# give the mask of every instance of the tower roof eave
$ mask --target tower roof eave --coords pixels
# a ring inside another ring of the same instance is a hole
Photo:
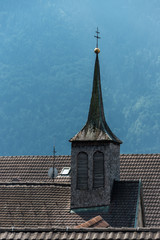
[[[90,126],[87,127],[87,124],[86,124],[81,131],[77,133],[74,137],[69,140],[70,142],[79,141],[100,141],[113,142],[118,144],[122,144],[122,141],[115,136],[111,131],[110,128],[110,135],[105,131],[102,130],[98,128],[94,128]]]

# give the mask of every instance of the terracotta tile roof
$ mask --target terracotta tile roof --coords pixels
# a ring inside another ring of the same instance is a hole
[[[146,226],[160,226],[160,162],[160,154],[121,154],[121,180],[135,180],[142,179],[144,199],[146,222]],[[53,164],[53,156],[15,156],[11,157],[0,157],[0,183],[9,182],[17,182],[16,180],[17,178],[18,182],[24,183],[28,182],[29,183],[52,183],[53,181],[48,176],[48,170]],[[56,156],[55,165],[60,172],[63,167],[70,167],[70,156]],[[70,183],[70,177],[64,177],[58,176],[54,182],[57,183]]]
[[[93,218],[88,221],[86,221],[86,222],[79,225],[75,227],[76,229],[81,228],[106,228],[110,226],[100,215],[98,216],[97,216]]]
[[[54,156],[10,156],[8,157],[0,157],[0,183],[9,182],[34,183],[40,183],[38,182],[47,183],[53,183],[53,180],[48,177],[48,171],[53,165]],[[56,156],[54,163],[54,166],[57,168],[59,175],[63,167],[70,167],[70,156]],[[55,182],[59,182],[70,183],[70,177],[66,177],[58,176],[58,177],[55,181]]]
[[[48,185],[44,184],[38,185],[0,185],[0,227],[7,227],[11,228],[12,226],[16,228],[19,227],[23,228],[28,227],[28,228],[47,227],[74,227],[87,221],[99,215],[107,222],[113,227],[134,227],[135,218],[136,212],[137,198],[138,192],[138,182],[115,182],[113,190],[112,199],[110,206],[108,211],[97,208],[90,210],[82,210],[79,212],[70,212],[70,186],[64,185],[60,186],[56,185]]]
[[[160,154],[122,154],[121,157],[121,170],[120,172],[121,176],[121,180],[137,180],[141,178],[143,186],[143,195],[145,210],[146,226],[160,226]]]
[[[10,229],[8,230],[0,228],[0,239],[16,239],[31,240],[36,239],[53,240],[51,239],[58,240],[74,240],[78,239],[79,240],[103,240],[101,239],[115,240],[119,239],[120,240],[134,239],[135,240],[159,240],[160,238],[160,228],[142,228],[138,229],[130,228],[120,228],[94,229],[89,229],[91,228],[85,229],[27,229],[23,230],[19,229],[14,229],[13,231]]]

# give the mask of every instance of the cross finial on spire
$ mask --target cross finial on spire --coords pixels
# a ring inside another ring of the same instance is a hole
[[[97,32],[96,30],[97,35],[96,36],[93,37],[97,38],[96,48],[98,48],[98,39],[100,39],[100,37],[98,35],[100,32],[98,30],[98,26],[97,28]]]

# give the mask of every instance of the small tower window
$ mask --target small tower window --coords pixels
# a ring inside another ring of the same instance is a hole
[[[77,188],[83,190],[88,189],[88,155],[84,152],[80,152],[77,157]]]
[[[105,187],[104,186],[104,154],[102,152],[96,151],[98,152],[94,153],[93,158],[93,188]]]

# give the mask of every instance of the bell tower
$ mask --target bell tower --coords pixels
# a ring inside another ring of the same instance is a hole
[[[114,180],[119,180],[120,176],[120,145],[122,142],[114,135],[106,122],[104,112],[103,106],[101,86],[100,75],[100,70],[98,54],[100,53],[100,49],[98,47],[99,32],[97,27],[96,35],[97,41],[96,47],[94,51],[96,55],[94,71],[93,82],[93,86],[91,99],[87,122],[80,132],[77,133],[74,137],[70,139],[71,145],[71,167],[72,171],[71,178],[71,209],[82,208],[96,207],[101,206],[106,206],[110,204],[110,200],[112,187]]]

